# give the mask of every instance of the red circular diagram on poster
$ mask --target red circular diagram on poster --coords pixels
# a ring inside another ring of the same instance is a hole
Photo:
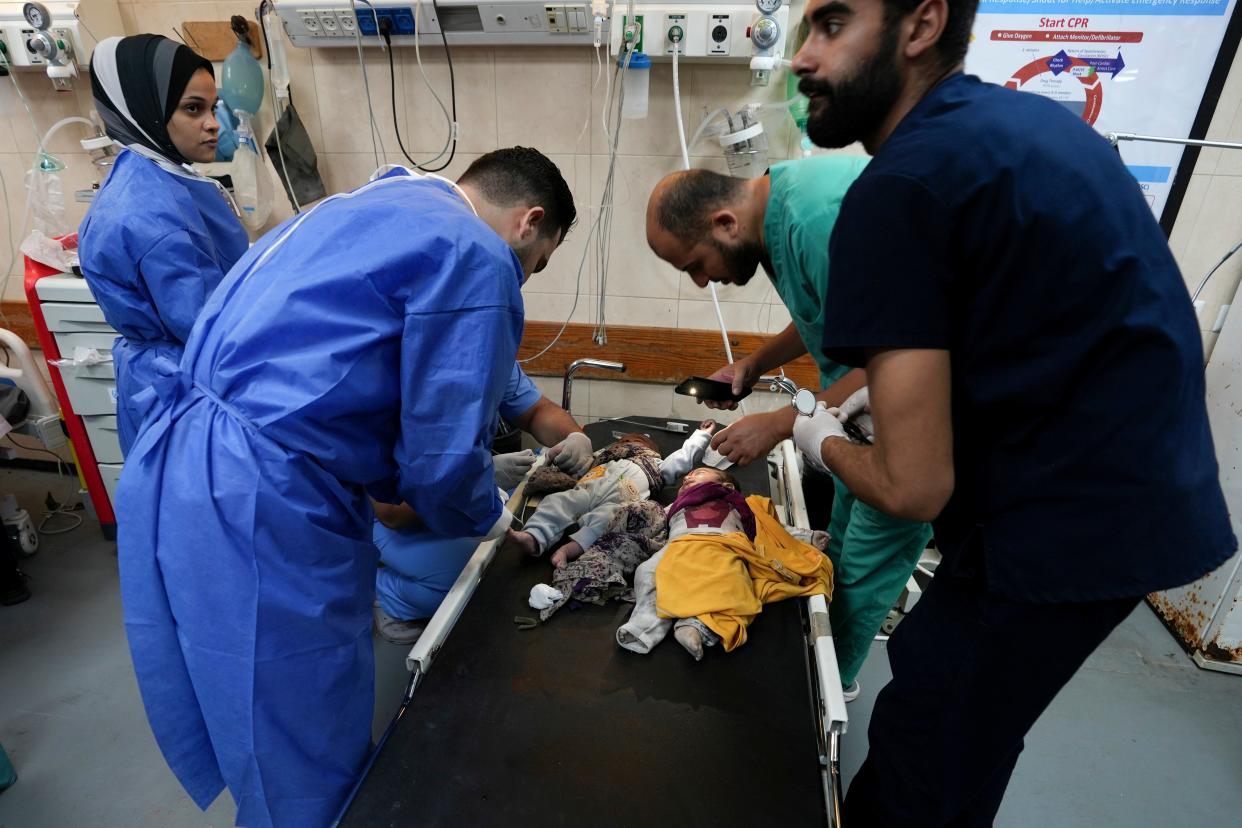
[[[1018,70],[1004,85],[1009,88],[1037,93],[1061,103],[1089,124],[1094,124],[1102,110],[1103,94],[1100,72],[1111,72],[1114,76],[1125,66],[1119,51],[1116,58],[1078,58],[1061,51],[1054,55],[1036,59]]]

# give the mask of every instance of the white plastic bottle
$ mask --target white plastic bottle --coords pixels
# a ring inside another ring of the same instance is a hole
[[[273,198],[273,190],[262,152],[254,136],[251,114],[242,110],[237,110],[238,126],[236,130],[238,146],[233,158],[231,174],[233,185],[234,198],[242,215],[242,221],[248,228],[257,230],[262,227],[271,213]]]

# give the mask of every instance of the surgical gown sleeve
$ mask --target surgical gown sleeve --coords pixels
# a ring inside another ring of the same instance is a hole
[[[154,307],[166,327],[178,341],[185,342],[207,299],[224,275],[216,261],[204,249],[204,244],[211,243],[196,238],[187,229],[175,229],[158,240],[139,261],[139,270],[142,281],[152,298]]]
[[[490,273],[474,273],[466,278],[512,279],[513,301],[450,311],[410,313],[406,317],[402,345],[401,383],[402,411],[396,455],[400,493],[434,532],[445,537],[483,536],[499,518],[503,505],[496,488],[490,450],[493,422],[513,367],[523,324],[517,277],[509,266],[499,269],[492,265]]]

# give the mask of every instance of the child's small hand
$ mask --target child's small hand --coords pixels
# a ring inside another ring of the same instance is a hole
[[[699,430],[704,430],[710,433],[713,432],[717,424],[713,419],[704,419],[699,425]]]

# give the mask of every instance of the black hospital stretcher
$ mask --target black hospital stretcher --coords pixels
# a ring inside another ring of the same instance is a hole
[[[714,646],[698,664],[670,637],[647,656],[630,653],[615,644],[615,630],[629,618],[631,603],[563,608],[535,629],[520,630],[514,618],[539,615],[526,604],[532,585],[551,580],[551,564],[489,542],[482,543],[407,659],[411,678],[405,701],[377,747],[338,824],[345,826],[681,826],[840,825],[839,741],[848,721],[823,597],[768,604],[750,628],[748,642],[729,654]],[[731,470],[746,493],[771,496],[786,523],[806,527],[799,456],[787,440],[765,462]],[[662,431],[665,420],[630,416],[625,423],[603,421],[585,427],[597,449],[613,441],[615,432],[643,431],[667,454],[679,448],[686,435]],[[509,505],[520,514],[525,500],[520,486]],[[671,503],[673,486],[656,498]]]

